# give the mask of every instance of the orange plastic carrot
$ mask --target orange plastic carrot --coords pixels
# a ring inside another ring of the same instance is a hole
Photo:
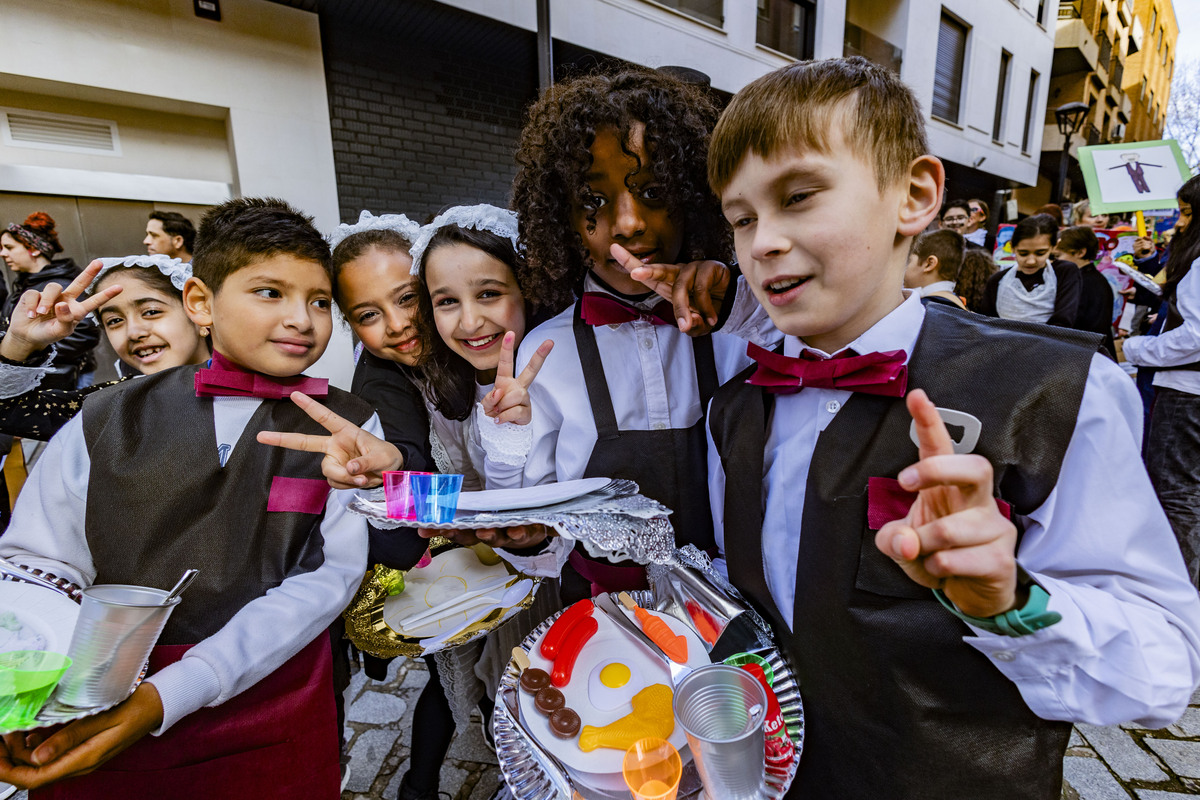
[[[675,633],[666,622],[637,605],[629,595],[623,592],[619,596],[620,601],[628,608],[633,611],[643,631],[669,658],[677,663],[686,664],[688,657],[688,644],[686,638],[682,635]]]

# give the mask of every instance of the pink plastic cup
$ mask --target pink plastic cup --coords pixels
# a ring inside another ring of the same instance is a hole
[[[386,502],[387,516],[392,519],[411,521],[416,521],[416,511],[409,478],[414,475],[427,475],[432,473],[411,471],[383,471],[383,477]]]

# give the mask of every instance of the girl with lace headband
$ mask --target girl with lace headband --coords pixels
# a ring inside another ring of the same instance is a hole
[[[505,446],[504,432],[517,426],[496,424],[493,419],[527,420],[529,412],[523,385],[511,376],[512,351],[525,329],[525,307],[516,279],[515,216],[491,205],[450,208],[423,229],[402,215],[374,216],[363,210],[356,225],[341,225],[332,235],[335,300],[365,348],[355,370],[353,391],[378,409],[387,439],[404,453],[404,470],[464,473],[469,487],[482,488],[478,477],[489,455],[487,435],[499,428],[499,458],[523,457],[523,440]],[[430,656],[425,658],[431,676],[414,709],[412,754],[399,788],[400,800],[436,799],[440,769],[456,728],[449,695],[463,714],[478,699],[486,723],[492,708],[471,668],[460,675]],[[403,531],[371,531],[371,561],[400,569],[413,568],[428,543]],[[475,341],[451,344],[439,335],[438,315],[417,273],[427,278],[430,262],[443,309],[468,307],[466,317],[486,319],[487,329],[471,329]],[[485,652],[508,652],[492,636],[486,642],[466,646],[486,650],[454,663],[488,662]],[[508,359],[508,383],[487,374],[505,372],[499,363],[505,353]],[[369,658],[364,661],[368,674],[386,669]],[[533,380],[536,367],[523,379]]]
[[[82,399],[93,391],[139,375],[152,374],[176,366],[202,363],[210,357],[206,333],[190,321],[183,308],[181,288],[191,273],[190,264],[161,255],[138,255],[95,260],[65,288],[53,283],[41,291],[29,290],[18,299],[9,329],[0,342],[0,431],[28,438],[46,440],[80,410]],[[45,388],[42,384],[45,374],[52,369],[58,343],[69,337],[89,315],[98,319],[118,360],[119,380],[78,389]]]

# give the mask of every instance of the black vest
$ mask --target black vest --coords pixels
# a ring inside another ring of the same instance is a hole
[[[219,465],[212,399],[195,397],[194,376],[198,367],[181,367],[123,383],[89,396],[83,406],[83,428],[91,462],[84,527],[97,572],[96,583],[127,583],[169,589],[187,567],[201,570],[169,621],[158,644],[194,644],[215,633],[241,608],[291,576],[312,571],[323,563],[322,513],[267,512],[271,483],[274,476],[322,480],[321,455],[258,444],[254,436],[261,430],[292,431],[320,435],[328,433],[289,400],[262,400],[223,468]],[[332,386],[323,404],[360,427],[374,412],[365,402]]]
[[[792,633],[783,622],[766,587],[761,535],[763,511],[763,455],[773,396],[743,382],[748,372],[719,389],[710,412],[710,426],[725,473],[725,548],[731,580],[772,620],[780,643],[795,664],[805,704],[806,727],[802,762],[789,798],[986,798],[1059,800],[1061,764],[1071,725],[1040,719],[1027,707],[1015,685],[961,638],[972,632],[876,548],[867,520],[867,478],[892,477],[919,457],[908,435],[911,420],[902,399],[854,394],[816,441],[803,510]],[[1074,427],[1089,366],[1100,339],[1096,335],[1028,323],[987,318],[930,304],[909,368],[909,389],[924,388],[936,405],[974,414],[983,424],[976,451],[994,464],[997,493],[1023,515],[1035,510],[1052,491]]]

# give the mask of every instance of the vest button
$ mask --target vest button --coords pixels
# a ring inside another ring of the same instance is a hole
[[[1016,656],[1012,651],[1006,650],[1001,650],[993,653],[992,656],[995,660],[1003,662],[1011,662],[1015,660]]]
[[[826,405],[826,409],[828,413],[832,414],[836,414],[840,410],[841,406],[840,402],[836,400],[830,400]]]

